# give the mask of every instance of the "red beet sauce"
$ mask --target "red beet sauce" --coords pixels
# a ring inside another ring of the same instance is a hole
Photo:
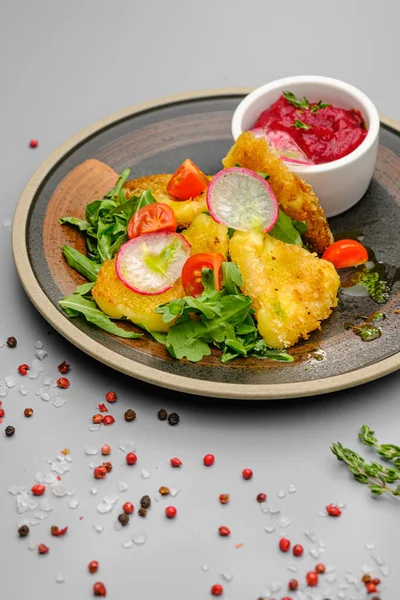
[[[297,108],[282,95],[278,100],[267,109],[261,113],[254,126],[274,130],[286,131],[295,141],[309,158],[316,164],[331,162],[339,159],[349,154],[359,146],[367,135],[366,125],[359,111],[338,108],[332,105],[322,108],[312,109],[317,103],[311,103],[308,108]],[[310,127],[309,129],[294,127],[296,120]]]

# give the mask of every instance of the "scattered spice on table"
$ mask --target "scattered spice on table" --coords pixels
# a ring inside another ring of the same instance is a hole
[[[124,414],[124,417],[127,422],[130,422],[135,420],[136,418],[136,413],[135,411],[131,409],[127,409]]]
[[[93,586],[93,592],[94,596],[98,596],[105,597],[107,593],[106,590],[106,588],[104,584],[100,582],[96,582]]]
[[[41,496],[45,493],[46,489],[45,485],[41,484],[35,484],[31,489],[32,494],[36,496]]]
[[[141,507],[138,511],[138,515],[143,518],[146,517],[147,513],[147,509],[143,507]]]
[[[146,495],[141,498],[140,503],[141,507],[147,509],[151,506],[151,500],[149,496],[147,495]]]
[[[215,456],[211,454],[208,454],[204,456],[203,461],[204,465],[208,467],[214,464],[215,460]]]
[[[70,385],[70,381],[65,377],[60,377],[56,382],[57,386],[62,389],[67,389]]]
[[[313,587],[317,586],[318,584],[318,579],[319,581],[318,575],[315,571],[311,571],[306,574],[306,581],[308,586]]]
[[[253,471],[251,469],[245,468],[247,469],[243,469],[242,474],[243,478],[246,480],[248,480],[252,478],[253,476]]]
[[[170,463],[173,468],[176,468],[182,466],[182,462],[179,458],[175,457],[174,457],[170,459]]]
[[[38,553],[42,555],[47,554],[49,551],[49,547],[47,547],[44,543],[40,543],[38,546]]]
[[[107,406],[103,403],[99,403],[98,405],[98,409],[101,413],[106,412],[108,412],[108,410]]]
[[[159,489],[159,493],[163,496],[169,495],[170,493],[170,492],[169,488],[165,486],[161,486]]]
[[[24,416],[28,418],[32,416],[33,414],[33,409],[31,408],[25,408],[24,411]]]
[[[63,374],[64,374],[68,373],[70,369],[70,365],[65,361],[62,361],[57,367],[59,372]]]
[[[136,464],[137,460],[137,456],[133,452],[129,452],[126,456],[126,462],[128,465],[132,465]]]
[[[219,495],[219,502],[222,504],[227,504],[230,500],[230,495],[225,493]]]
[[[167,518],[171,519],[175,517],[177,513],[177,509],[173,506],[169,506],[165,508],[165,513],[167,517]]]
[[[56,526],[52,526],[51,528],[51,532],[52,536],[58,537],[62,537],[63,536],[67,533],[68,529],[68,527],[67,526],[61,529],[60,529]]]
[[[279,547],[281,551],[285,553],[289,551],[291,544],[291,542],[286,538],[281,538],[279,542]]]
[[[223,586],[220,584],[216,584],[211,587],[211,594],[214,596],[219,596],[223,594]]]
[[[159,420],[162,421],[166,420],[168,418],[168,414],[166,410],[164,409],[160,409],[157,415]]]
[[[15,430],[16,431],[14,426],[7,426],[5,429],[5,434],[7,437],[11,437],[15,434]]]
[[[259,493],[257,496],[257,502],[262,503],[264,503],[267,499],[267,495],[264,493]]]
[[[342,512],[340,508],[337,506],[332,504],[328,504],[330,505],[326,506],[326,510],[328,515],[333,517],[337,517],[341,516]]]
[[[29,528],[27,525],[23,525],[19,527],[18,532],[19,536],[21,537],[25,537],[29,535]]]
[[[171,426],[174,426],[178,424],[180,420],[180,416],[177,413],[173,412],[168,415],[168,421]]]
[[[103,419],[103,425],[108,426],[116,422],[113,416],[111,415],[106,415]]]
[[[96,414],[94,414],[92,418],[92,421],[94,424],[98,424],[102,423],[104,418],[102,414],[98,413]]]
[[[105,444],[104,444],[101,449],[101,454],[104,455],[109,455],[111,452],[111,447],[109,445]]]
[[[107,469],[103,466],[99,466],[95,468],[93,472],[95,478],[98,479],[103,479],[106,477],[107,473]]]
[[[108,461],[106,462],[104,462],[103,465],[105,468],[108,474],[109,473],[112,471],[113,467],[112,463]]]
[[[29,365],[28,365],[24,363],[24,364],[19,365],[17,370],[21,374],[19,375],[26,376],[28,371],[30,369]]]
[[[33,149],[38,147],[38,145],[39,143],[37,139],[31,139],[29,143],[29,147]]]
[[[6,342],[8,347],[11,348],[15,348],[17,345],[17,341],[15,337],[11,336],[12,337],[8,337]]]
[[[297,544],[293,546],[293,554],[295,557],[299,557],[303,555],[304,551],[304,549],[302,545],[301,544]]]
[[[105,396],[106,400],[110,403],[114,403],[117,399],[117,393],[114,391],[110,391],[105,394]]]
[[[124,526],[128,525],[129,521],[129,515],[125,512],[123,513],[121,513],[118,517],[118,521],[122,524],[120,525]]]
[[[221,537],[225,537],[230,536],[231,532],[229,528],[225,526],[221,526],[220,528],[219,526],[218,532]]]
[[[99,565],[98,561],[94,561],[96,560],[92,561],[91,561],[88,566],[88,569],[91,574],[93,574],[97,572]]]
[[[125,513],[129,515],[130,513],[131,515],[134,511],[134,505],[130,502],[125,502],[122,508]]]

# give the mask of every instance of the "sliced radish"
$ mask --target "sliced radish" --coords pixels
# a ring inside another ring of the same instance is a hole
[[[251,130],[256,138],[263,137],[267,142],[272,151],[283,161],[287,163],[307,166],[315,164],[303,151],[293,138],[287,132],[283,131],[260,128]]]
[[[142,235],[127,242],[120,248],[116,260],[116,272],[119,279],[129,288],[135,292],[145,295],[156,295],[164,292],[171,288],[177,279],[181,276],[182,268],[190,254],[190,245],[184,237],[177,233],[152,233]]]
[[[247,232],[252,231],[267,232],[272,229],[278,218],[278,203],[272,189],[265,179],[248,169],[238,167],[234,167],[220,171],[215,175],[209,185],[206,198],[209,211],[214,220],[236,230]]]

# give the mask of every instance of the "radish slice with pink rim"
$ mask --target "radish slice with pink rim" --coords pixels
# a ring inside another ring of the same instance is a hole
[[[272,189],[267,181],[253,171],[238,166],[220,171],[215,175],[209,185],[206,198],[209,211],[214,220],[236,230],[247,232],[253,231],[264,232],[270,231],[278,219],[278,203]]]
[[[183,266],[190,255],[190,245],[184,237],[177,233],[152,233],[142,235],[127,242],[119,250],[116,260],[116,272],[118,277],[128,288],[137,293],[145,295],[157,295],[169,290],[181,275]]]
[[[273,130],[261,128],[252,129],[253,134],[256,138],[263,137],[267,142],[270,148],[283,162],[296,165],[309,166],[315,164],[304,152],[292,137],[287,132],[278,130]]]

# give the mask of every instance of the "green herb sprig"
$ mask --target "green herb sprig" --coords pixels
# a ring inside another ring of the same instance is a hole
[[[309,107],[309,103],[308,99],[304,96],[303,98],[297,98],[292,92],[288,91],[284,92],[283,91],[283,95],[287,101],[297,108],[304,109],[308,109]]]
[[[310,130],[312,127],[301,121],[297,119],[296,119],[294,124],[292,124],[292,127],[299,129],[308,130]]]
[[[363,444],[370,447],[374,447],[378,455],[385,460],[393,462],[398,469],[400,469],[400,446],[392,444],[380,444],[376,437],[374,435],[375,432],[367,425],[363,425],[359,434],[359,437]]]
[[[392,444],[380,444],[374,435],[374,431],[368,425],[363,425],[359,434],[360,440],[367,446],[374,447],[378,455],[387,460],[392,462],[395,466],[385,466],[376,462],[368,462],[356,452],[348,448],[343,447],[342,443],[333,443],[330,449],[339,461],[344,462],[355,479],[361,483],[367,485],[373,495],[380,495],[387,493],[397,497],[400,496],[400,484],[394,487],[389,485],[400,481],[400,447]]]

